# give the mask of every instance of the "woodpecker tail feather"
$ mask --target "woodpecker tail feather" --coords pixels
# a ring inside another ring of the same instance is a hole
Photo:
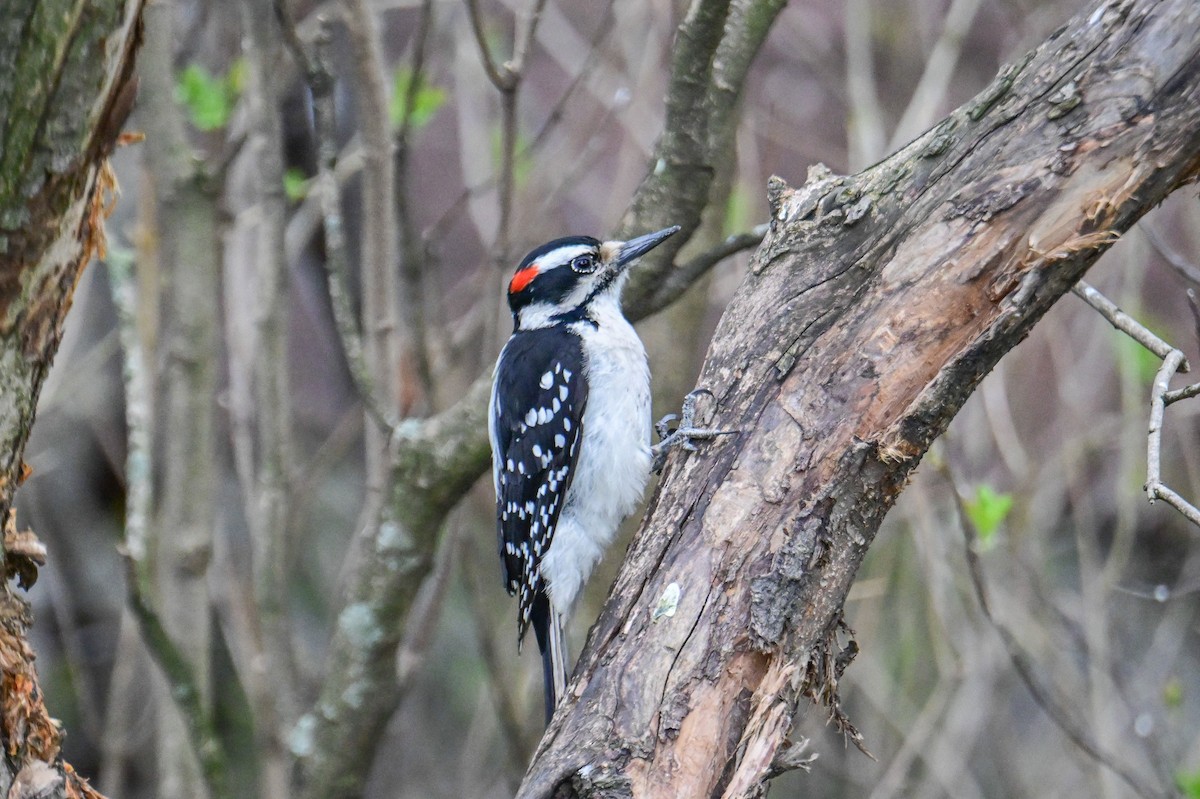
[[[545,716],[547,726],[552,718],[558,700],[564,695],[567,676],[567,649],[563,629],[564,620],[561,615],[553,610],[544,591],[539,591],[533,600],[531,618],[531,626],[533,627],[542,659],[544,682]]]
[[[550,674],[545,675],[553,683],[548,690],[548,702],[546,710],[546,721],[548,725],[553,715],[557,702],[565,695],[568,674],[567,667],[567,647],[565,639],[563,617],[552,609],[551,613],[550,636],[550,644],[548,654],[544,656],[544,662],[548,657]]]
[[[550,723],[556,704],[556,694],[554,684],[554,667],[552,650],[548,647],[541,652],[544,682],[545,721],[546,727]]]

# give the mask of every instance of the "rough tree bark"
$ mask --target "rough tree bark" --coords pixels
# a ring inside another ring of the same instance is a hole
[[[816,174],[798,191],[773,181],[771,228],[716,333],[699,383],[716,398],[714,425],[743,432],[685,459],[675,455],[576,668],[566,704],[552,722],[520,790],[519,797],[744,797],[761,795],[804,696],[824,704],[848,735],[856,734],[837,706],[837,680],[856,649],[840,620],[847,591],[873,535],[923,454],[990,368],[1137,218],[1200,172],[1200,7],[1192,0],[1118,0],[1078,16],[1037,49],[1004,69],[981,94],[889,159],[853,177]],[[654,611],[678,588],[673,615]]]
[[[12,498],[25,469],[22,458],[41,387],[60,341],[62,326],[79,275],[93,251],[103,246],[102,215],[107,192],[114,189],[106,161],[134,99],[133,58],[139,39],[141,0],[21,0],[6,5],[0,23],[0,278],[0,517],[5,521],[4,574],[32,578],[40,547],[30,535],[18,535],[12,512]],[[27,604],[5,582],[0,589],[0,733],[7,756],[0,767],[0,792],[7,796],[74,796],[95,794],[60,758],[61,732],[43,705],[33,665],[33,653],[24,637],[29,624]]]

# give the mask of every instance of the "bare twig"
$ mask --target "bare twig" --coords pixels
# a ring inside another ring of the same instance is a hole
[[[1200,395],[1200,383],[1194,383],[1183,388],[1171,391],[1167,391],[1163,396],[1164,405],[1169,405],[1177,401],[1191,398]]]
[[[966,544],[964,550],[973,587],[984,616],[1000,636],[1013,667],[1033,698],[1047,715],[1082,752],[1117,775],[1144,799],[1161,796],[1161,790],[1147,784],[1113,753],[1104,751],[1085,725],[1076,722],[1064,703],[1037,676],[1039,669],[1011,630],[995,616],[990,604],[981,562],[977,550],[977,535],[966,510],[963,493],[944,459],[937,461],[936,467],[950,485],[960,525]]]
[[[1161,441],[1164,412],[1170,379],[1187,364],[1181,351],[1172,350],[1164,359],[1152,385],[1150,415],[1147,448],[1147,478],[1145,489],[1149,500],[1162,499],[1177,510],[1192,523],[1200,528],[1200,510],[1162,482],[1161,477]]]
[[[1081,298],[1104,317],[1115,328],[1132,338],[1159,358],[1164,360],[1176,349],[1154,334],[1123,311],[1097,290],[1084,281],[1080,281],[1073,287],[1072,292]],[[1184,373],[1190,369],[1185,358],[1178,364]]]
[[[1192,288],[1188,288],[1186,292],[1189,308],[1192,314],[1193,326],[1197,341],[1200,342],[1200,299],[1198,299],[1196,291]]]
[[[370,368],[365,357],[363,340],[352,304],[349,286],[349,269],[341,205],[340,181],[363,169],[363,155],[361,144],[347,147],[347,152],[339,157],[335,137],[334,77],[329,67],[327,53],[330,39],[329,19],[323,15],[315,18],[316,29],[311,47],[306,46],[300,38],[284,0],[275,0],[275,7],[286,46],[303,69],[312,100],[315,142],[318,156],[318,171],[310,194],[319,205],[324,237],[326,278],[335,325],[351,378],[366,411],[386,430],[393,429],[397,421],[394,413],[377,394]]]
[[[547,0],[531,0],[524,15],[523,24],[517,26],[513,57],[509,63],[505,65],[508,70],[517,75],[521,75],[532,44],[535,38],[538,25]]]
[[[560,96],[537,131],[518,155],[518,159],[529,159],[550,140],[550,135],[562,121],[566,107],[579,88],[591,74],[598,59],[599,45],[615,30],[612,21],[612,8],[615,0],[608,0],[604,17],[590,43],[586,57],[569,84]],[[459,219],[465,204],[474,197],[496,186],[496,177],[492,176],[473,185],[467,186],[435,221],[422,232],[422,239],[426,246],[445,237],[448,227]]]
[[[849,0],[845,5],[845,35],[847,96],[851,106],[847,129],[849,140],[849,164],[853,172],[877,161],[884,153],[885,137],[882,119],[882,112],[878,98],[871,45],[871,18],[872,4],[866,0]]]
[[[546,0],[530,0],[529,10],[524,16],[523,25],[518,25],[515,35],[512,59],[498,66],[487,44],[483,23],[477,0],[466,0],[467,9],[484,69],[494,87],[499,91],[501,104],[501,138],[499,175],[497,179],[497,198],[499,218],[492,248],[492,259],[495,270],[500,271],[510,266],[511,232],[518,131],[518,105],[524,64],[536,32]],[[496,303],[485,299],[484,329],[489,337],[496,331]],[[490,275],[484,271],[484,286],[490,289],[492,282]],[[483,296],[490,297],[489,290]]]
[[[395,204],[400,242],[401,314],[416,375],[429,404],[436,406],[436,393],[429,349],[428,321],[430,317],[424,279],[429,259],[413,218],[413,204],[409,202],[409,184],[410,137],[417,96],[423,83],[427,45],[433,23],[433,0],[423,0],[420,18],[414,38],[409,80],[395,138],[394,160],[395,168]]]
[[[1200,269],[1182,254],[1169,245],[1163,237],[1152,227],[1144,221],[1139,224],[1139,229],[1145,236],[1147,241],[1151,246],[1167,263],[1176,273],[1193,284],[1200,285]]]
[[[520,774],[527,764],[528,755],[537,741],[529,739],[529,727],[522,722],[519,711],[522,705],[515,693],[521,682],[513,678],[512,670],[504,665],[508,658],[501,654],[497,645],[490,597],[494,596],[494,584],[482,585],[476,559],[469,553],[464,553],[462,579],[472,610],[471,615],[480,658],[487,676],[487,691],[496,716],[512,772]]]
[[[497,90],[504,92],[511,91],[514,77],[508,69],[497,65],[487,41],[481,13],[478,4],[478,0],[466,0],[468,15],[485,72],[489,80]]]
[[[749,231],[732,235],[713,248],[676,267],[664,283],[659,293],[665,298],[675,298],[718,263],[727,258],[755,247],[761,243],[769,226],[765,223],[757,226]]]
[[[394,191],[393,143],[389,127],[387,83],[374,11],[365,0],[347,0],[345,17],[346,29],[353,46],[356,77],[360,88],[361,127],[364,157],[363,189],[362,286],[366,362],[371,371],[381,382],[377,388],[384,407],[394,413],[397,394],[396,320],[395,315],[396,292],[394,222],[392,206]],[[369,433],[368,464],[375,463],[368,480],[376,484],[384,454],[381,445],[387,437],[383,430]]]
[[[402,695],[411,686],[413,678],[420,670],[433,639],[441,613],[454,564],[458,559],[460,544],[466,526],[458,516],[453,515],[446,521],[446,528],[440,538],[431,569],[424,579],[404,623],[405,631],[396,656],[396,680]]]
[[[939,107],[943,102],[962,49],[963,41],[971,26],[981,4],[981,0],[954,0],[946,13],[942,31],[930,51],[924,70],[907,106],[888,144],[888,150],[895,150],[909,141],[926,129],[938,116]]]
[[[1170,380],[1176,373],[1188,371],[1189,366],[1183,353],[1158,337],[1119,308],[1087,283],[1080,281],[1073,289],[1074,293],[1086,301],[1116,328],[1145,347],[1163,361],[1157,372],[1151,388],[1151,408],[1147,439],[1147,479],[1144,489],[1150,502],[1161,499],[1179,511],[1187,519],[1200,528],[1200,510],[1161,481],[1161,444],[1165,407],[1174,402],[1200,394],[1200,382],[1175,391],[1169,389]]]

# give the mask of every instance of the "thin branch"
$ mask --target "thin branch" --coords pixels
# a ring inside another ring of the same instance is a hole
[[[530,740],[529,727],[522,722],[519,710],[522,706],[516,695],[521,680],[514,678],[513,669],[505,665],[509,659],[500,653],[496,640],[493,618],[495,587],[493,580],[483,586],[476,558],[464,552],[462,580],[471,608],[472,624],[478,648],[478,655],[486,673],[486,687],[501,734],[510,767],[519,775],[527,764],[529,753],[536,744],[536,738]]]
[[[117,308],[120,338],[124,355],[122,366],[126,398],[126,423],[128,428],[126,470],[126,516],[122,548],[126,569],[127,599],[149,653],[166,678],[169,695],[179,710],[192,747],[198,758],[206,785],[215,799],[229,798],[228,769],[213,721],[205,705],[197,678],[185,655],[174,643],[149,600],[154,579],[148,558],[147,532],[152,502],[151,475],[151,424],[153,418],[149,372],[136,324],[136,294],[131,273],[133,255],[114,249],[110,250],[107,265],[114,303]]]
[[[1187,365],[1183,355],[1179,350],[1172,350],[1164,360],[1153,382],[1151,396],[1151,409],[1147,445],[1147,478],[1145,489],[1150,502],[1161,499],[1173,507],[1196,526],[1200,527],[1200,510],[1162,482],[1161,477],[1161,441],[1166,401],[1170,379]]]
[[[1151,388],[1151,407],[1147,439],[1147,478],[1144,489],[1150,502],[1161,499],[1173,507],[1192,523],[1200,528],[1200,510],[1161,481],[1161,444],[1165,407],[1171,403],[1200,394],[1200,382],[1175,391],[1169,391],[1170,380],[1175,374],[1188,371],[1188,363],[1183,353],[1158,337],[1085,282],[1080,280],[1071,290],[1088,303],[1117,329],[1135,340],[1164,361],[1157,372]]]
[[[1169,405],[1177,401],[1191,398],[1200,395],[1200,383],[1194,383],[1183,388],[1171,391],[1167,391],[1163,396],[1164,405]]]
[[[505,66],[509,72],[518,76],[522,75],[525,63],[536,35],[536,31],[547,0],[531,0],[528,9],[524,15],[524,25],[518,25],[513,57]]]
[[[501,126],[500,168],[497,183],[497,199],[499,218],[492,248],[492,260],[495,271],[501,271],[509,266],[518,132],[518,108],[523,67],[532,43],[546,0],[530,0],[529,12],[524,15],[524,24],[516,27],[512,59],[498,67],[488,45],[477,0],[466,0],[468,13],[486,75],[500,93],[501,111]],[[489,338],[496,329],[498,304],[485,298],[484,331]],[[490,298],[491,276],[486,269],[483,273],[484,296]]]
[[[417,378],[430,406],[436,406],[436,390],[430,356],[428,324],[429,314],[428,301],[424,278],[429,260],[428,253],[416,228],[409,196],[409,164],[411,152],[410,138],[418,94],[423,84],[426,52],[433,24],[433,0],[423,0],[413,46],[409,80],[395,138],[394,160],[395,168],[395,205],[400,242],[401,313]]]
[[[606,6],[605,13],[592,39],[584,62],[557,100],[533,137],[519,152],[518,159],[531,159],[550,139],[550,135],[564,119],[566,106],[586,79],[592,75],[594,65],[598,59],[599,46],[613,31],[612,10],[615,0],[609,0]],[[422,233],[422,240],[426,247],[444,238],[449,227],[458,221],[465,205],[473,198],[495,187],[497,178],[492,176],[473,185],[465,187],[437,218]]]
[[[713,248],[676,267],[670,274],[655,297],[655,307],[668,305],[696,281],[718,263],[732,256],[758,246],[765,236],[769,226],[763,223],[746,232],[732,235]]]
[[[168,691],[184,722],[190,743],[198,758],[205,783],[213,799],[233,797],[229,787],[228,767],[213,721],[205,707],[194,671],[180,649],[175,645],[149,600],[149,583],[145,561],[138,561],[126,551],[125,555],[128,604],[138,622],[141,636],[152,658],[160,669],[168,684]]]
[[[394,222],[392,205],[394,194],[393,142],[389,128],[387,84],[374,11],[365,0],[347,0],[345,22],[355,56],[354,61],[359,90],[364,155],[362,233],[362,290],[366,361],[372,373],[380,380],[379,391],[384,407],[394,413],[397,395],[395,338],[396,328],[395,309],[396,297]],[[387,435],[369,433],[368,453],[369,472],[373,490],[382,488],[377,485],[383,453],[378,445]]]
[[[301,40],[284,0],[275,0],[275,7],[286,46],[302,68],[311,95],[318,169],[310,195],[320,208],[325,248],[324,266],[335,326],[352,381],[364,408],[377,424],[390,432],[399,420],[377,393],[364,351],[363,339],[351,300],[349,270],[341,205],[341,182],[363,169],[363,154],[361,145],[346,147],[347,152],[339,157],[335,132],[334,79],[327,55],[330,42],[329,19],[320,15],[315,18],[316,30],[310,48]]]
[[[396,680],[401,695],[407,692],[423,664],[436,632],[453,569],[460,553],[460,543],[464,538],[465,525],[459,516],[453,515],[448,519],[438,542],[431,569],[422,582],[404,624],[404,634],[396,655]]]
[[[942,31],[931,49],[922,74],[888,144],[889,151],[899,148],[926,129],[936,118],[939,107],[944,101],[962,49],[963,42],[977,14],[982,0],[954,0],[946,13]]]
[[[1162,236],[1147,223],[1143,221],[1139,224],[1139,228],[1151,246],[1167,263],[1170,267],[1186,280],[1200,286],[1200,270],[1187,258],[1168,244]]]
[[[1161,796],[1161,791],[1145,783],[1112,753],[1104,751],[1085,726],[1076,722],[1062,702],[1037,677],[1039,669],[1011,630],[995,616],[990,604],[981,562],[977,550],[978,538],[965,506],[964,495],[943,458],[934,465],[950,485],[960,526],[965,542],[964,552],[972,585],[984,616],[999,635],[1015,670],[1035,701],[1062,732],[1085,754],[1117,775],[1144,799]]]
[[[1093,287],[1084,281],[1081,281],[1072,288],[1072,292],[1082,299],[1105,318],[1112,326],[1130,337],[1161,359],[1166,359],[1176,349],[1154,334],[1127,314]],[[1190,369],[1185,358],[1178,363],[1182,371],[1186,373]]]
[[[466,0],[468,15],[475,38],[484,70],[489,80],[498,91],[505,92],[511,91],[514,75],[505,68],[498,67],[487,42],[482,19],[477,0]]]
[[[849,164],[852,171],[857,171],[878,160],[884,153],[885,136],[875,77],[873,60],[871,28],[872,4],[867,0],[847,0],[845,6],[846,94],[850,104],[850,112],[847,127],[849,142]]]

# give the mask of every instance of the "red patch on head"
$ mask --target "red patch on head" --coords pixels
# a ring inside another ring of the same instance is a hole
[[[510,282],[508,291],[511,294],[521,293],[539,273],[538,265],[535,263],[516,272]]]

